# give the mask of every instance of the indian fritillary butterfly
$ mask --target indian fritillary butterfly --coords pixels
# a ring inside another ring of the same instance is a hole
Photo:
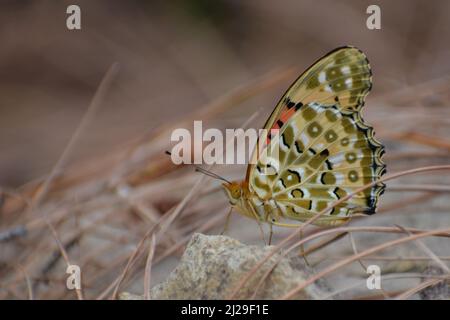
[[[265,124],[264,129],[280,129],[276,139],[268,135],[266,145],[277,146],[279,151],[278,159],[268,159],[257,158],[248,166],[245,181],[225,183],[224,188],[232,205],[239,213],[256,220],[279,226],[298,226],[283,221],[305,221],[325,209],[331,203],[344,197],[359,188],[380,178],[385,172],[385,165],[381,158],[385,149],[374,137],[374,130],[360,117],[364,101],[372,86],[370,65],[364,53],[354,47],[346,46],[334,50],[320,59],[309,68],[294,82],[281,99]],[[379,197],[384,192],[385,184],[378,183],[335,207],[313,223],[320,226],[336,226],[348,221],[354,213],[374,214]],[[274,175],[261,174],[270,162],[275,169]],[[258,157],[258,152],[254,152],[253,157]]]

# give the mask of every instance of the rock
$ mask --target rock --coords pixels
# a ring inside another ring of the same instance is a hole
[[[208,236],[200,234],[194,234],[187,246],[179,264],[165,281],[153,287],[150,294],[152,299],[223,299],[228,297],[237,284],[257,262],[269,253],[273,247],[269,246],[262,247],[245,245],[234,239],[224,236]],[[275,299],[281,297],[310,276],[312,272],[299,257],[284,257],[278,264],[257,292],[256,299]],[[240,299],[247,299],[251,298],[261,277],[281,255],[276,254],[260,268],[247,284],[243,287],[235,298]],[[319,299],[327,294],[329,290],[325,282],[321,281],[307,287],[297,295],[295,299]],[[133,299],[142,299],[142,296],[134,295],[123,292],[119,298],[128,300]]]

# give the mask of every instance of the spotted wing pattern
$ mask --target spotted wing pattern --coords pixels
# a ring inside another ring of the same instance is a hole
[[[363,53],[354,48],[341,48],[321,59],[294,83],[282,99],[278,119],[265,125],[279,128],[279,135],[274,138],[268,137],[271,150],[279,150],[276,157],[269,153],[262,153],[256,164],[250,168],[248,173],[250,193],[254,193],[252,200],[257,212],[266,215],[270,211],[271,219],[280,220],[284,218],[303,221],[324,209],[332,202],[338,200],[362,186],[380,178],[385,173],[385,166],[381,159],[384,148],[374,137],[373,128],[366,124],[361,117],[361,108],[364,103],[364,99],[371,87],[371,74],[369,64]],[[328,212],[317,223],[331,226],[355,213],[374,213],[379,196],[384,190],[384,184],[380,183],[354,196]],[[275,170],[273,175],[264,174],[268,165]],[[293,113],[286,117],[287,112]]]
[[[280,129],[296,112],[303,105],[312,102],[320,103],[324,105],[333,105],[338,103],[343,113],[350,113],[354,111],[359,111],[364,104],[364,99],[372,87],[371,76],[371,70],[367,59],[363,52],[356,48],[351,46],[345,46],[336,49],[327,54],[312,65],[301,75],[294,82],[288,89],[280,100],[263,127],[270,131],[270,129]],[[254,164],[264,148],[254,150],[252,162],[248,167],[246,177],[246,181],[248,181],[251,173],[255,168]],[[270,134],[266,137],[261,137],[266,139],[265,145],[269,145],[271,139]]]

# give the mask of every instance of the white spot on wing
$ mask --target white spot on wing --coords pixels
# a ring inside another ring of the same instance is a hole
[[[305,177],[305,169],[301,167],[293,169],[293,170],[297,171],[302,178]]]
[[[323,143],[317,143],[319,144],[315,144],[315,148],[318,150],[319,150],[323,149],[324,145]]]
[[[346,75],[347,74],[351,73],[350,72],[350,70],[349,66],[344,66],[342,67],[341,68],[341,72]]]
[[[282,184],[281,180],[277,180],[277,184],[280,189],[283,190],[284,188],[283,184]]]
[[[336,164],[337,165],[344,163],[344,154],[342,153],[340,153],[334,156],[329,157],[329,159],[328,160],[333,164],[333,168]]]
[[[311,195],[308,189],[306,188],[302,188],[303,196],[304,199],[309,199]]]
[[[279,144],[281,148],[281,150],[286,151],[288,151],[289,150],[289,146],[286,145],[282,136],[280,136],[280,144]]]
[[[344,174],[341,172],[334,172],[335,180],[336,180],[335,184],[341,184],[345,182]]]
[[[272,157],[268,156],[265,160],[264,162],[260,161],[263,165],[270,165],[272,168],[272,170],[269,169],[271,168],[268,168],[268,171],[271,171],[275,170],[275,172],[279,172],[279,167],[280,165],[278,160]],[[267,172],[269,173],[271,172]],[[263,174],[262,176],[264,176]]]
[[[326,75],[324,71],[323,71],[319,73],[318,80],[321,84],[322,83],[326,82]]]
[[[352,86],[352,78],[347,78],[345,81],[345,83],[347,87],[347,88],[351,88]]]
[[[309,140],[308,136],[304,133],[303,132],[300,136],[300,140],[304,146],[308,146],[309,142]]]

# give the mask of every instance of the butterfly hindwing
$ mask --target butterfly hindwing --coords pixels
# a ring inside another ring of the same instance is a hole
[[[384,149],[373,137],[373,129],[362,120],[360,110],[364,103],[364,99],[371,87],[370,68],[366,58],[360,51],[354,48],[345,48],[337,50],[321,59],[301,76],[289,89],[275,111],[281,119],[265,125],[272,127],[274,122],[279,128],[279,135],[269,140],[269,149],[278,150],[278,156],[262,153],[256,165],[248,169],[249,188],[261,199],[270,199],[275,203],[280,215],[286,218],[303,221],[324,209],[332,202],[338,200],[362,186],[379,179],[385,171],[385,166],[381,160]],[[384,185],[380,183],[356,195],[333,209],[319,220],[324,224],[331,224],[356,212],[373,213],[379,196],[384,191]],[[271,175],[262,175],[260,171],[267,163],[272,163],[276,173]],[[287,110],[293,110],[287,118]]]

